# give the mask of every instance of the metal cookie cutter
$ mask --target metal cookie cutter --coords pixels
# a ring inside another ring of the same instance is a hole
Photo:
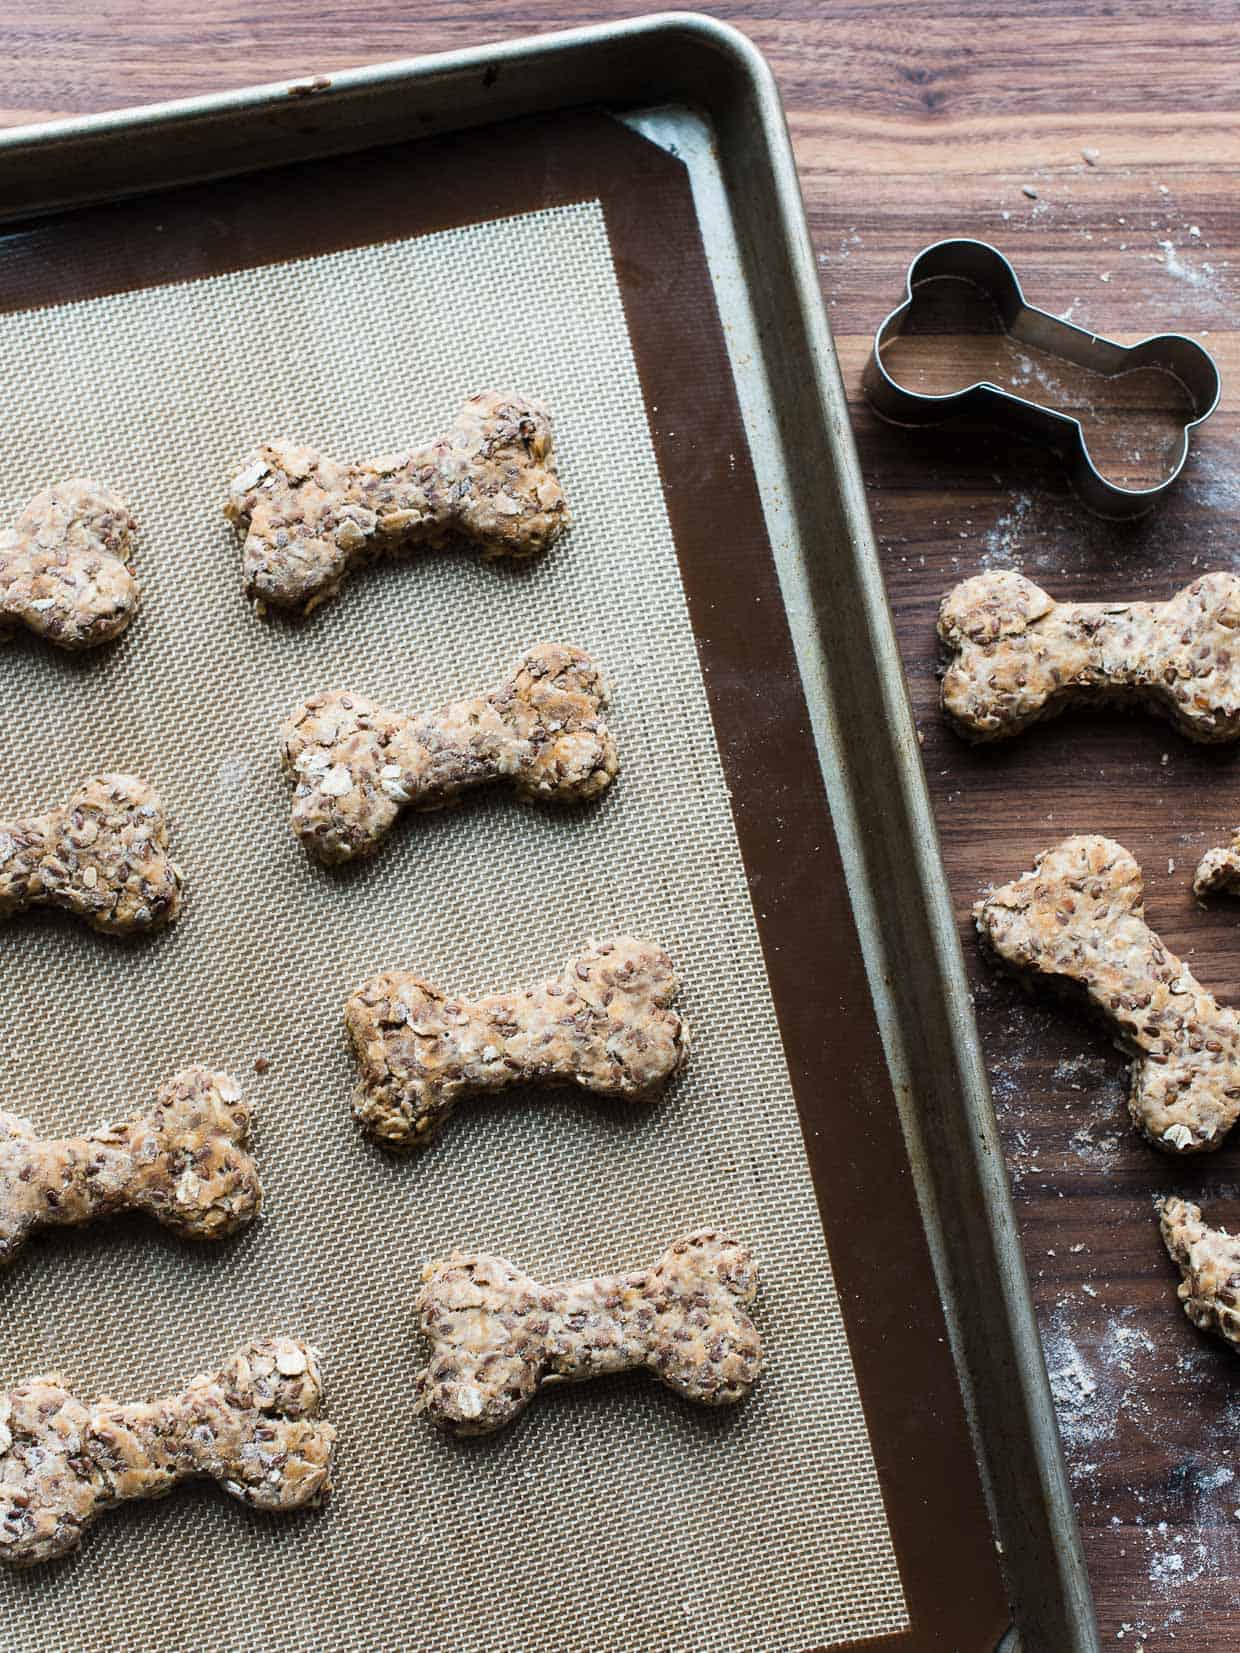
[[[1181,334],[1160,334],[1128,347],[1094,334],[1028,304],[1012,266],[997,249],[979,240],[943,240],[924,249],[909,266],[905,299],[880,325],[864,376],[865,393],[879,416],[904,426],[932,426],[956,418],[1002,423],[1009,430],[1051,446],[1067,463],[1075,490],[1089,509],[1110,518],[1136,517],[1151,509],[1180,474],[1188,457],[1189,433],[1214,411],[1220,396],[1220,375],[1214,359],[1201,345]],[[1130,489],[1108,479],[1094,464],[1080,419],[984,380],[945,395],[919,394],[896,381],[884,366],[883,351],[902,331],[919,285],[945,279],[968,282],[992,301],[1005,333],[1014,341],[1110,378],[1140,369],[1158,369],[1177,380],[1190,398],[1192,417],[1184,423],[1179,455],[1168,475],[1154,486]]]

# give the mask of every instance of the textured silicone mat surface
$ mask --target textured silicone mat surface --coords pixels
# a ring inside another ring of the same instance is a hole
[[[0,1384],[59,1369],[82,1395],[155,1393],[220,1362],[247,1336],[287,1330],[320,1346],[341,1443],[337,1496],[322,1515],[264,1520],[207,1487],[108,1516],[75,1560],[37,1575],[0,1575],[5,1645],[25,1649],[300,1647],[478,1649],[796,1649],[900,1629],[907,1619],[760,953],[601,209],[588,203],[409,240],[0,319],[0,512],[7,521],[46,480],[81,472],[123,492],[141,522],[142,614],[112,650],[76,660],[23,640],[0,651],[0,814],[49,806],[102,767],[142,773],[163,792],[189,888],[185,917],[154,940],[127,947],[42,913],[0,931],[4,1104],[53,1133],[146,1104],[161,1080],[192,1060],[231,1068],[254,1101],[268,1208],[258,1226],[220,1251],[191,1250],[137,1219],[42,1241],[0,1279]],[[417,1360],[410,1305],[421,1262],[459,1244],[496,1250],[545,1279],[645,1264],[682,1230],[726,1224],[753,1244],[764,1280],[756,1311],[770,1366],[749,1404],[720,1415],[688,1407],[642,1376],[548,1392],[508,1434],[472,1444],[446,1441],[409,1415]],[[660,939],[681,967],[695,1050],[686,1074],[654,1105],[599,1104],[562,1091],[462,1106],[425,1156],[398,1161],[363,1143],[348,1114],[353,1069],[341,1042],[342,998],[368,972],[399,964],[468,994],[535,980],[591,939],[622,928]],[[218,512],[226,480],[258,439],[283,433],[347,458],[432,437],[472,388],[525,389],[548,400],[576,527],[546,558],[520,571],[454,553],[378,565],[305,625],[257,619],[239,594],[239,543]],[[315,688],[350,688],[414,710],[495,682],[522,647],[543,637],[583,644],[610,673],[623,774],[600,805],[565,814],[520,806],[502,788],[398,827],[374,863],[336,873],[311,862],[290,835],[276,739],[283,714]]]

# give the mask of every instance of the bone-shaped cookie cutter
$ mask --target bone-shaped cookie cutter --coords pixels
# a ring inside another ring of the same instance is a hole
[[[1217,407],[1221,387],[1217,364],[1202,346],[1182,334],[1161,334],[1127,347],[1029,305],[1010,262],[994,246],[968,238],[936,242],[922,250],[909,266],[905,298],[881,323],[864,375],[864,389],[876,412],[892,423],[922,428],[955,419],[1003,425],[1017,435],[1044,443],[1065,461],[1075,490],[1087,507],[1111,519],[1137,516],[1151,509],[1180,475],[1188,456],[1190,435]],[[1080,419],[985,380],[947,395],[927,395],[912,390],[895,379],[884,362],[884,351],[902,331],[920,285],[945,279],[968,282],[990,298],[1006,332],[1020,343],[1111,378],[1140,369],[1157,369],[1176,379],[1189,395],[1192,417],[1184,426],[1179,455],[1163,480],[1148,488],[1129,488],[1112,481],[1095,467]]]
[[[974,741],[990,741],[1012,735],[1075,700],[1136,698],[1167,717],[1188,737],[1206,743],[1240,739],[1240,576],[1225,572],[1206,573],[1165,602],[1059,603],[1019,573],[997,569],[965,580],[942,600],[938,623],[939,638],[954,656],[942,679],[941,704],[959,733]]]
[[[221,1239],[253,1219],[261,1206],[262,1191],[254,1163],[244,1146],[250,1134],[251,1110],[231,1076],[197,1067],[182,1071],[164,1085],[150,1111],[120,1123],[103,1125],[83,1136],[42,1140],[27,1121],[0,1110],[0,1266],[11,1259],[35,1227],[78,1226],[125,1209],[142,1210],[186,1238]]]
[[[428,1143],[460,1099],[520,1085],[574,1084],[596,1094],[635,1100],[647,1098],[685,1064],[689,1050],[689,1027],[670,1006],[680,987],[670,959],[660,946],[626,936],[596,943],[557,976],[536,987],[470,1002],[450,996],[410,972],[392,971],[363,982],[345,1004],[346,1031],[360,1069],[352,1111],[365,1132],[386,1147],[405,1151]]]
[[[168,857],[169,828],[159,797],[145,781],[123,774],[105,774],[88,780],[63,807],[43,815],[0,822],[0,919],[33,906],[51,906],[70,912],[104,934],[127,935],[148,931],[174,920],[180,911],[183,874]]]
[[[1072,836],[1039,856],[1032,871],[983,897],[973,910],[980,939],[1005,966],[1051,985],[1081,992],[1111,1028],[1116,1046],[1132,1058],[1128,1107],[1136,1125],[1155,1147],[1181,1155],[1216,1150],[1240,1115],[1240,1018],[1234,1010],[1219,1005],[1145,922],[1142,877],[1138,863],[1123,846],[1099,835]]]
[[[503,682],[480,695],[414,717],[389,711],[360,695],[338,692],[316,695],[295,710],[282,732],[283,761],[296,782],[290,824],[306,846],[326,862],[342,862],[372,852],[404,806],[423,812],[444,807],[469,788],[503,779],[528,798],[569,804],[594,798],[607,788],[619,770],[616,749],[603,715],[609,699],[608,685],[587,654],[571,645],[542,643],[522,655]]]
[[[519,394],[485,391],[468,399],[450,430],[426,447],[350,464],[329,459],[312,448],[281,441],[266,443],[231,484],[224,514],[245,534],[242,576],[246,593],[260,602],[308,613],[336,594],[350,569],[388,550],[440,547],[454,540],[475,545],[485,557],[529,558],[550,546],[569,523],[568,508],[557,476],[550,417],[540,402]]]
[[[196,1375],[182,1393],[147,1403],[121,1404],[105,1397],[89,1405],[75,1398],[59,1375],[35,1377],[0,1397],[0,1561],[24,1568],[71,1553],[100,1514],[124,1501],[162,1497],[185,1478],[208,1478],[220,1482],[232,1497],[259,1510],[284,1511],[321,1504],[328,1498],[336,1428],[319,1416],[324,1395],[316,1350],[294,1339],[278,1338],[244,1345],[218,1375]]]
[[[72,478],[38,494],[24,510],[13,529],[0,532],[0,632],[23,626],[64,650],[84,650],[115,637],[129,624],[139,606],[139,589],[130,564],[136,524],[123,500],[88,481]]]
[[[1212,1332],[1240,1348],[1240,1237],[1204,1224],[1199,1206],[1171,1196],[1159,1201],[1160,1227],[1165,1247],[1183,1276],[1176,1292],[1189,1320],[1202,1330]]]
[[[627,1274],[545,1286],[500,1257],[458,1252],[426,1268],[415,1305],[422,1333],[432,1348],[428,1364],[415,1378],[415,1411],[454,1435],[488,1434],[512,1422],[544,1384],[644,1368],[686,1399],[710,1405],[736,1404],[747,1396],[762,1372],[762,1341],[745,1307],[755,1296],[759,1278],[747,1246],[721,1233],[707,1230],[676,1241],[652,1267]]]

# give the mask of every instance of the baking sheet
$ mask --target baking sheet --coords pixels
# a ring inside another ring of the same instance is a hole
[[[21,642],[0,658],[7,736],[0,767],[5,810],[50,805],[95,768],[129,768],[156,782],[174,816],[191,895],[185,919],[154,941],[125,949],[46,916],[8,927],[1,993],[7,1104],[53,1132],[142,1104],[175,1068],[199,1059],[231,1067],[256,1101],[269,1207],[260,1227],[219,1253],[196,1254],[136,1220],[38,1246],[0,1282],[0,1374],[65,1369],[81,1394],[173,1388],[251,1334],[289,1329],[324,1348],[332,1414],[343,1430],[338,1496],[323,1516],[272,1523],[207,1490],[111,1518],[64,1569],[0,1582],[20,1648],[304,1644],[692,1648],[726,1624],[731,1645],[790,1649],[897,1630],[908,1621],[770,999],[601,208],[584,202],[468,228],[0,318],[0,378],[12,416],[0,444],[0,505],[12,515],[48,477],[81,470],[122,491],[142,522],[143,615],[108,655],[73,661]],[[751,1402],[732,1415],[697,1414],[643,1379],[607,1380],[546,1396],[516,1430],[490,1443],[447,1443],[410,1419],[411,1295],[421,1261],[459,1243],[497,1249],[544,1277],[642,1264],[684,1228],[718,1220],[753,1242],[765,1277],[758,1312],[771,1367]],[[463,1107],[426,1157],[400,1163],[363,1144],[350,1120],[339,1002],[372,969],[405,964],[466,993],[533,980],[588,940],[620,927],[657,936],[681,964],[695,1037],[694,1063],[664,1101],[640,1111],[556,1095]],[[365,574],[307,625],[257,621],[238,594],[236,538],[216,514],[224,480],[258,438],[283,432],[346,456],[431,436],[470,388],[511,384],[549,400],[577,527],[533,569],[503,569],[450,553]],[[522,647],[544,636],[584,644],[614,677],[623,778],[599,807],[561,816],[522,807],[500,791],[399,830],[373,867],[333,872],[310,863],[288,833],[275,736],[286,710],[315,688],[349,687],[411,709],[493,682]]]

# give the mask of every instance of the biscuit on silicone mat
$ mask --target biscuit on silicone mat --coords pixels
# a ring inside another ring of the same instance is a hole
[[[126,1209],[143,1211],[185,1238],[212,1240],[225,1237],[253,1219],[261,1206],[262,1190],[254,1163],[246,1148],[252,1113],[235,1081],[227,1074],[194,1066],[177,1074],[162,1087],[153,1106],[146,1112],[117,1123],[102,1125],[79,1137],[40,1139],[26,1120],[0,1110],[0,1266],[11,1259],[36,1227],[80,1226]]]
[[[539,401],[521,394],[488,390],[468,398],[450,429],[424,447],[352,463],[340,463],[311,448],[280,440],[265,443],[232,482],[224,509],[230,521],[244,533],[243,582],[246,593],[259,602],[308,614],[335,595],[352,569],[386,552],[436,548],[457,542],[477,547],[485,558],[526,559],[550,547],[569,524],[568,506],[558,479],[550,415]]]
[[[60,648],[71,651],[88,649],[118,636],[131,622],[139,607],[139,590],[131,562],[137,525],[122,499],[84,479],[69,479],[40,492],[23,511],[14,528],[0,532],[0,633],[22,626]]]
[[[501,1257],[457,1252],[425,1269],[415,1308],[431,1357],[415,1379],[415,1411],[454,1435],[488,1434],[514,1421],[543,1384],[643,1368],[686,1399],[715,1407],[744,1401],[762,1372],[762,1341],[746,1309],[758,1290],[757,1270],[744,1243],[709,1229],[677,1241],[651,1267],[620,1275],[544,1286]]]
[[[459,1100],[518,1086],[573,1084],[596,1094],[640,1101],[651,1096],[688,1060],[688,1024],[670,1007],[680,988],[669,955],[656,944],[625,936],[599,942],[568,964],[562,973],[537,986],[472,1002],[450,996],[408,971],[391,971],[367,980],[350,997],[345,1008],[346,1031],[360,1070],[353,1105],[354,1117],[368,1134],[384,1146],[404,1151],[429,1143]]]
[[[168,856],[169,830],[162,804],[154,789],[138,777],[106,773],[85,782],[64,806],[39,816],[0,821],[0,919],[39,905],[68,911],[102,933],[125,936],[152,930],[174,920],[180,912],[183,882],[180,868]]]
[[[329,1497],[336,1428],[319,1416],[324,1398],[317,1351],[296,1339],[279,1338],[243,1345],[218,1375],[197,1375],[181,1393],[146,1403],[119,1403],[107,1398],[83,1404],[57,1375],[34,1377],[0,1397],[0,1562],[27,1568],[71,1553],[100,1514],[124,1501],[163,1497],[181,1480],[204,1477],[220,1482],[231,1497],[259,1510],[284,1511],[320,1505]]]
[[[337,691],[314,696],[295,710],[282,731],[282,762],[295,783],[290,826],[306,847],[326,862],[342,862],[373,853],[401,810],[432,811],[452,803],[467,789],[502,780],[514,786],[520,796],[542,802],[575,803],[597,798],[618,774],[618,754],[604,715],[610,696],[606,681],[585,652],[568,644],[540,643],[519,658],[503,682],[475,697],[451,702],[431,712],[409,715],[386,710],[357,693]]]

